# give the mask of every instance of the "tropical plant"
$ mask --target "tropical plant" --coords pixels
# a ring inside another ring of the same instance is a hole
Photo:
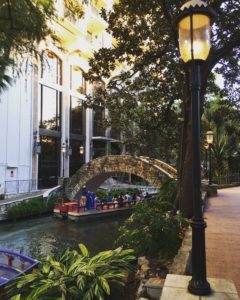
[[[162,182],[161,187],[157,196],[160,200],[160,201],[164,201],[169,202],[173,204],[174,204],[176,198],[177,190],[177,183],[175,179],[171,178],[167,178]]]
[[[207,130],[212,129],[214,136],[212,148],[212,170],[214,175],[218,177],[222,174],[229,172],[235,172],[239,170],[240,162],[238,152],[239,154],[239,145],[240,141],[239,136],[239,110],[237,106],[219,95],[211,99],[207,102],[203,116],[202,120],[203,126],[203,135]]]
[[[55,300],[59,299],[66,300],[75,300],[79,299],[86,300],[92,300],[94,299],[103,300],[105,295],[110,295],[112,284],[124,285],[125,271],[130,271],[134,270],[134,264],[135,258],[131,249],[125,250],[119,248],[115,250],[103,251],[92,257],[90,257],[88,250],[83,244],[79,244],[80,251],[66,249],[58,261],[49,256],[46,260],[41,262],[38,268],[34,269],[32,274],[28,274],[20,277],[12,284],[8,287],[7,292],[11,300]]]

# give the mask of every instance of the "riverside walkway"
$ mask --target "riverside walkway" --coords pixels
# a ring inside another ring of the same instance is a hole
[[[211,278],[219,278],[232,279],[236,286],[239,295],[240,297],[240,187],[236,187],[218,190],[218,197],[213,197],[209,199],[208,206],[204,216],[206,219],[207,224],[206,235],[206,245],[207,267],[207,276]]]

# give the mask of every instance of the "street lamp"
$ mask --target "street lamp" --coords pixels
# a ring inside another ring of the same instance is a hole
[[[84,153],[84,148],[85,147],[81,146],[80,145],[79,150],[80,155],[83,155]]]
[[[213,131],[210,130],[206,132],[206,136],[207,142],[209,146],[209,185],[213,184],[212,183],[212,161],[211,154],[212,150],[213,138]]]
[[[204,143],[205,153],[205,164],[206,178],[208,179],[209,178],[208,175],[208,151],[209,145],[207,141]]]
[[[36,132],[38,131],[34,132],[34,142],[33,146],[34,154],[41,154],[42,149],[41,144],[39,138],[38,132]]]
[[[200,84],[201,80],[200,75],[200,70],[201,66],[207,58],[210,50],[210,44],[211,19],[215,14],[207,5],[206,3],[200,0],[187,1],[181,8],[181,12],[176,19],[176,23],[178,27],[179,35],[179,47],[182,58],[189,68],[190,77],[191,105],[192,137],[192,143],[193,197],[193,215],[191,223],[192,231],[192,276],[187,289],[192,293],[198,295],[207,295],[211,293],[211,289],[206,277],[206,265],[205,242],[205,232],[206,224],[203,218],[201,203],[201,189],[200,166]]]
[[[66,161],[64,161],[66,150],[66,146],[64,142],[61,147],[62,157],[62,174],[64,179],[64,162]]]

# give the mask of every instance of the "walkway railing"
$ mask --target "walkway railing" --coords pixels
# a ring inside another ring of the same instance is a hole
[[[218,185],[231,184],[239,184],[240,186],[240,173],[238,172],[234,173],[230,173],[222,174],[219,176],[215,178],[214,179],[214,183],[215,181]]]
[[[36,180],[15,180],[11,181],[5,181],[4,193],[6,194],[10,194],[25,193],[37,190],[38,186],[38,181]]]

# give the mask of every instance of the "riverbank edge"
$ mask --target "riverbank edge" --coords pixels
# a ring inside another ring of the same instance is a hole
[[[0,200],[0,223],[3,222],[16,222],[16,221],[25,219],[29,218],[33,218],[52,214],[53,207],[48,207],[48,198],[44,198],[43,195],[36,195],[38,196],[34,196],[28,197],[24,199],[20,199],[10,202],[2,204]],[[13,218],[9,218],[8,213],[9,209],[23,204],[31,202],[32,200],[34,201],[38,200],[42,202],[40,203],[43,204],[42,209],[44,205],[45,210],[38,209],[40,210],[38,211],[32,212],[30,211],[23,216],[19,215],[21,216],[15,215],[17,216]]]

